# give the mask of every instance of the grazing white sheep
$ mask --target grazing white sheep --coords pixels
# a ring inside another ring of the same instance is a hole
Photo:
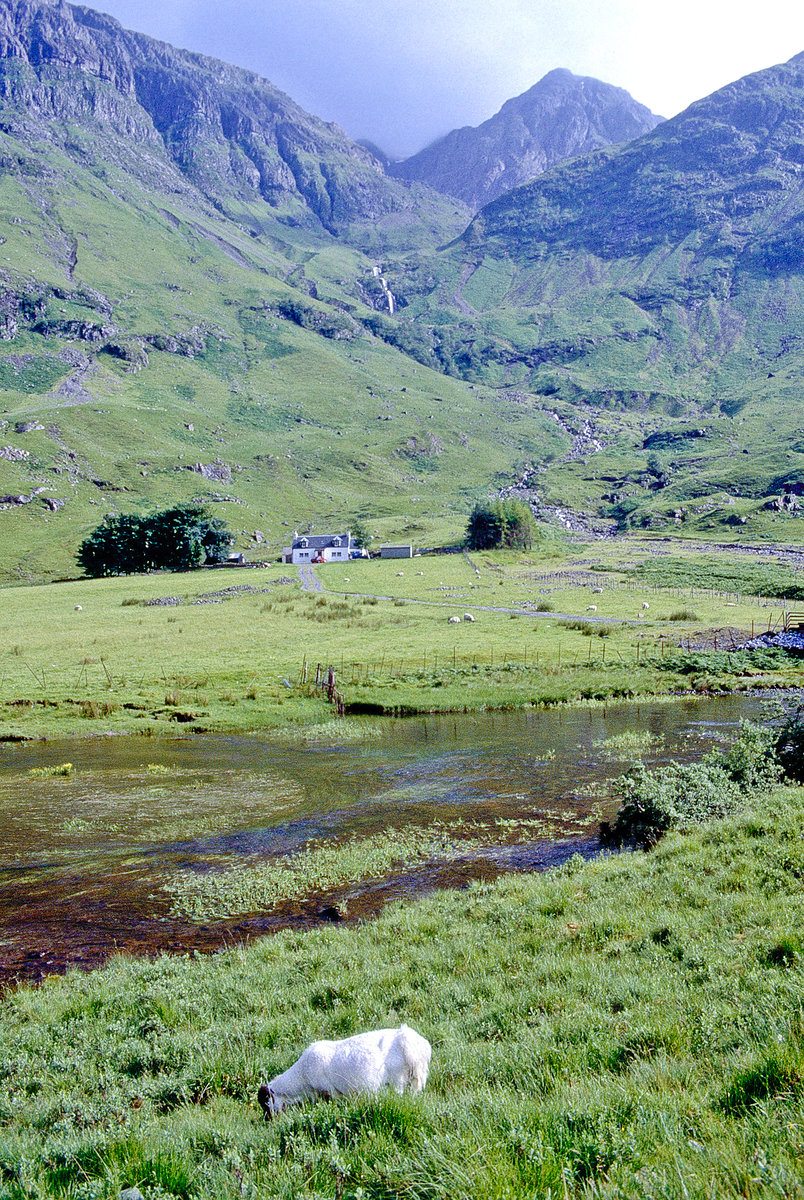
[[[417,1094],[423,1089],[427,1080],[432,1052],[430,1042],[403,1023],[399,1028],[366,1032],[341,1040],[323,1040],[312,1043],[291,1067],[260,1087],[257,1098],[267,1117],[280,1112],[287,1106],[309,1099],[328,1099],[333,1096],[363,1093],[375,1095],[384,1087],[391,1087],[400,1095],[407,1089]]]
[[[586,611],[591,612],[597,612],[597,606],[595,605],[589,605],[591,606],[587,606]]]
[[[596,587],[592,589],[593,594],[603,594],[603,588],[601,587]]]
[[[448,618],[448,623],[454,623],[459,624],[461,619],[457,616],[453,615]]]
[[[650,606],[648,602],[643,601],[641,606],[643,610],[649,610]]]
[[[399,571],[395,574],[397,574],[397,577],[401,577],[405,574],[404,573],[403,571]]]
[[[78,604],[74,606],[76,612],[77,611],[82,611],[82,606],[79,604]]]

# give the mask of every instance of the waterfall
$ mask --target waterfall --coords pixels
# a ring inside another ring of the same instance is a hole
[[[387,281],[381,273],[381,265],[374,265],[373,270],[374,277],[377,278],[381,285],[388,305],[388,311],[392,316],[395,311],[395,299],[393,294],[388,286]]]

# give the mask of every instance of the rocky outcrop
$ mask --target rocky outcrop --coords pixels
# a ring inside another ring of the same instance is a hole
[[[456,129],[406,161],[388,164],[389,174],[409,180],[419,180],[478,209],[513,188],[530,181],[555,164],[603,147],[627,142],[654,128],[662,120],[622,90],[593,78],[575,76],[567,70],[552,71],[526,93],[508,101],[496,115],[478,127]]]

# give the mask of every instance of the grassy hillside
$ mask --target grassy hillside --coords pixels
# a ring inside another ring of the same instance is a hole
[[[250,73],[152,42],[91,11],[26,2],[0,12],[5,51],[0,61],[0,559],[2,580],[43,579],[72,572],[76,545],[107,511],[140,510],[197,496],[224,514],[242,546],[280,548],[290,527],[348,525],[360,513],[394,532],[453,539],[472,500],[532,456],[535,441],[546,456],[563,446],[560,434],[512,429],[516,414],[505,402],[489,414],[487,398],[424,370],[378,340],[363,322],[387,301],[375,276],[375,254],[394,244],[431,246],[460,232],[467,216],[460,203],[386,178],[372,156]]]
[[[115,1197],[124,1186],[138,1186],[146,1199],[243,1196],[471,1198],[545,1197],[570,1193],[608,1197],[798,1197],[802,1195],[802,902],[800,849],[804,828],[801,791],[788,789],[751,803],[741,815],[683,836],[670,834],[655,851],[571,863],[544,876],[520,876],[390,909],[370,925],[281,935],[210,958],[116,961],[100,973],[70,975],[6,997],[2,1015],[0,1186],[5,1197]],[[431,1079],[422,1097],[343,1100],[292,1109],[266,1124],[255,1100],[259,1082],[289,1065],[309,1041],[405,1021],[433,1043]]]
[[[294,528],[345,526],[362,517],[378,537],[406,537],[424,545],[456,541],[475,500],[490,493],[518,491],[566,529],[653,528],[700,538],[790,542],[804,536],[798,503],[778,496],[804,486],[804,446],[799,435],[798,388],[804,361],[804,311],[798,246],[800,128],[804,91],[799,60],[739,82],[618,151],[605,150],[556,169],[485,208],[459,237],[469,215],[459,202],[383,176],[372,156],[250,73],[152,42],[89,10],[25,2],[0,12],[5,49],[0,72],[0,581],[41,580],[72,574],[76,547],[107,511],[141,511],[196,498],[222,514],[252,557],[274,555]]]
[[[240,546],[279,548],[295,526],[346,526],[361,513],[377,528],[433,542],[457,537],[474,498],[516,473],[526,461],[560,452],[566,440],[546,417],[523,429],[517,404],[429,371],[379,340],[360,322],[373,312],[360,298],[360,281],[373,279],[370,260],[323,234],[288,234],[276,218],[263,214],[263,236],[253,237],[200,202],[147,188],[112,166],[80,171],[68,158],[49,154],[47,178],[32,182],[33,166],[21,143],[4,134],[7,152],[23,162],[0,180],[0,226],[7,232],[0,257],[6,338],[0,345],[0,384],[3,390],[0,466],[0,558],[5,581],[71,574],[76,545],[107,511],[136,511],[191,497],[211,502],[236,532]]]

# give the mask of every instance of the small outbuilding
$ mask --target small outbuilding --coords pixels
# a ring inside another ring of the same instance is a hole
[[[380,546],[380,558],[385,559],[413,558],[413,548],[412,544],[385,544]]]

